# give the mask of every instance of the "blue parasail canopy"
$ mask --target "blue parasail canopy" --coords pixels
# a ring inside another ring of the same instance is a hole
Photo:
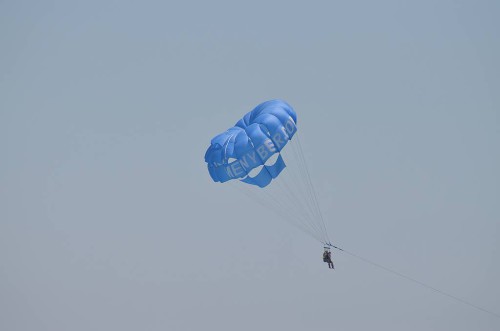
[[[226,131],[214,137],[205,155],[205,160],[211,177],[214,181],[223,183],[234,179],[238,179],[243,182],[261,187],[269,185],[273,179],[278,177],[281,172],[286,166],[280,152],[292,138],[296,132],[297,115],[289,104],[281,100],[270,100],[260,104],[248,113],[233,126]]]

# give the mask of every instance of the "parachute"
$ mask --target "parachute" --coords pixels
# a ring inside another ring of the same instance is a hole
[[[260,104],[241,118],[235,125],[224,132],[215,136],[205,154],[205,160],[210,175],[214,182],[228,183],[268,209],[274,212],[286,221],[294,225],[317,240],[326,245],[330,242],[324,221],[302,149],[297,128],[297,114],[289,104],[282,100],[270,100]]]
[[[324,260],[333,269],[333,264],[328,256],[332,247],[350,256],[419,285],[461,303],[499,318],[500,314],[488,310],[408,276],[339,247],[331,244],[307,166],[297,130],[297,115],[291,106],[282,100],[270,100],[260,104],[247,114],[228,130],[214,137],[205,155],[209,173],[214,182],[231,183],[249,197],[275,213],[325,245]]]

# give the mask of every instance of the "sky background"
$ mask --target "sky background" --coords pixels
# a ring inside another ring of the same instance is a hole
[[[335,272],[321,261],[322,245],[229,187],[210,180],[203,157],[211,138],[229,127],[260,102],[277,97],[288,101],[298,113],[301,140],[331,239],[341,247],[494,312],[500,313],[500,145],[500,2],[494,1],[310,1],[300,4],[287,1],[0,1],[0,329],[8,331],[49,330],[341,330],[499,330],[500,319],[452,300],[341,253],[334,252]]]

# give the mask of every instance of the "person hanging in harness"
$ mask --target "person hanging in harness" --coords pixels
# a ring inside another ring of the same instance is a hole
[[[331,258],[331,253],[329,249],[330,248],[325,247],[325,250],[323,254],[323,261],[327,263],[330,269],[334,269],[334,265]]]

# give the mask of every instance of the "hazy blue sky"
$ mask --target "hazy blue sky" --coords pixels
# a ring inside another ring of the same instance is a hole
[[[289,1],[24,1],[0,0],[0,329],[8,331],[55,330],[289,330],[499,330],[500,320],[334,251],[337,270],[331,272],[321,260],[322,245],[224,185],[211,182],[203,158],[211,137],[224,130],[260,102],[273,98],[285,99],[297,109],[302,142],[331,237],[339,246],[500,314],[500,65],[500,5],[499,1],[309,1],[294,5]]]

